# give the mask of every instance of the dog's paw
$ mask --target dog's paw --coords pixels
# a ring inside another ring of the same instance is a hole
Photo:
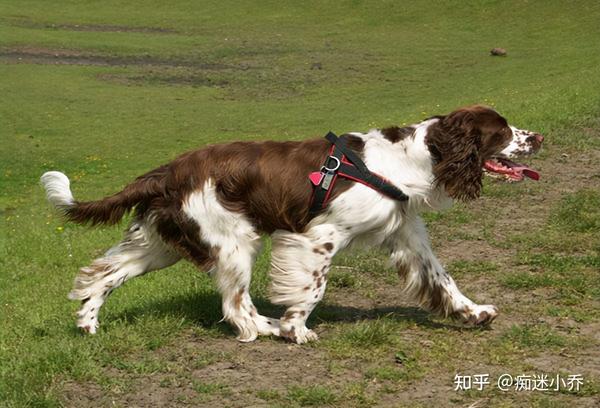
[[[76,324],[79,329],[84,333],[89,334],[95,334],[99,327],[98,314],[98,308],[99,310],[98,302],[94,301],[90,301],[89,299],[82,303],[80,310],[76,312],[77,320]]]
[[[461,323],[469,327],[477,327],[486,326],[492,323],[492,322],[499,314],[498,310],[495,306],[491,305],[474,305],[476,306],[466,308],[461,312],[459,314]]]
[[[88,311],[88,312],[84,314],[80,312],[78,313],[77,326],[83,333],[90,334],[95,334],[99,325],[99,323],[96,316]]]
[[[275,336],[280,337],[280,320],[259,315],[255,319],[255,323],[256,323],[259,335],[270,336]]]
[[[247,320],[249,321],[245,321],[243,325],[238,325],[237,330],[238,328],[238,334],[235,339],[241,342],[246,343],[252,342],[257,339],[259,333],[256,326],[252,320]]]
[[[96,322],[86,321],[78,321],[77,326],[81,331],[82,332],[86,334],[95,334],[99,325],[97,321]]]
[[[280,335],[287,340],[294,343],[299,344],[303,344],[312,341],[318,340],[318,335],[314,331],[309,329],[305,326],[296,327],[292,325],[292,326],[284,331],[282,327]]]
[[[236,336],[236,340],[240,342],[245,343],[253,342],[258,336],[258,332],[254,332],[256,333],[241,333]]]

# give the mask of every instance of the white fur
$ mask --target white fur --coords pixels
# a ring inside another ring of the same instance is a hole
[[[318,249],[325,253],[315,253],[314,249],[319,248],[327,242],[331,242],[334,247],[339,246],[342,236],[334,226],[329,224],[322,224],[314,227],[302,234],[279,230],[272,234],[272,269],[271,273],[272,281],[271,291],[272,291],[271,301],[276,304],[282,304],[287,305],[299,303],[305,300],[305,295],[298,295],[298,290],[313,283],[312,272],[316,270],[320,272],[324,265],[328,264],[327,259],[331,260],[333,252]]]
[[[533,153],[532,145],[527,142],[527,139],[533,136],[534,137],[539,134],[526,130],[517,128],[513,126],[510,126],[512,133],[513,137],[511,141],[507,147],[500,152],[500,156],[502,156],[510,159],[519,156],[527,155]]]
[[[66,175],[57,171],[50,171],[43,174],[40,180],[46,191],[47,199],[56,207],[61,210],[71,207],[75,201],[70,189],[70,182]]]
[[[95,333],[99,325],[98,314],[100,309],[111,292],[133,277],[139,276],[153,270],[162,269],[175,263],[181,258],[164,244],[157,234],[152,225],[142,221],[134,221],[127,231],[122,242],[110,249],[101,257],[97,259],[88,267],[81,268],[80,272],[75,279],[74,288],[69,294],[69,298],[73,300],[85,300],[77,314],[78,318],[77,326],[90,333]]]
[[[194,192],[187,199],[182,208],[183,212],[200,226],[202,240],[210,246],[218,251],[218,255],[214,273],[217,286],[223,298],[222,306],[224,319],[236,327],[239,341],[252,341],[260,334],[279,334],[279,326],[277,320],[268,318],[258,314],[250,298],[249,290],[252,268],[256,254],[260,246],[260,237],[244,215],[227,210],[219,203],[213,181],[209,179],[204,185],[201,191]],[[240,296],[242,301],[237,301]]]
[[[306,319],[324,295],[328,273],[332,258],[345,241],[345,237],[336,226],[329,224],[321,224],[310,228],[302,234],[279,230],[272,235],[271,301],[276,304],[281,304],[289,306],[281,320],[280,325],[282,335],[299,344],[318,339],[317,335],[305,326]]]

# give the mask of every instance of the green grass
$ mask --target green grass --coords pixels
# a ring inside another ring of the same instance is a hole
[[[365,376],[367,379],[386,380],[394,382],[412,381],[423,377],[423,371],[419,364],[418,358],[422,355],[410,356],[405,351],[400,351],[395,354],[395,357],[394,365],[378,365],[369,369],[365,372]]]
[[[288,390],[287,399],[301,406],[329,406],[335,403],[339,398],[330,390],[327,387],[317,386],[304,387],[296,386]]]
[[[495,262],[487,260],[481,261],[473,261],[459,260],[451,263],[447,265],[447,269],[450,274],[454,277],[460,277],[467,276],[472,277],[478,275],[485,275],[494,272],[498,271],[499,267]]]
[[[221,320],[219,297],[209,277],[182,262],[165,271],[133,280],[112,295],[100,315],[101,327],[96,337],[82,336],[74,328],[76,304],[65,299],[77,269],[119,240],[126,222],[119,227],[94,229],[64,223],[47,205],[37,179],[46,170],[62,170],[70,176],[75,197],[84,201],[117,192],[126,182],[187,150],[212,143],[234,140],[300,139],[322,135],[329,129],[340,132],[412,122],[471,103],[485,103],[497,108],[511,123],[546,134],[545,151],[531,161],[565,167],[578,154],[596,154],[600,149],[600,102],[599,5],[594,1],[556,2],[412,2],[228,2],[156,1],[55,2],[3,0],[0,5],[0,267],[0,406],[17,407],[73,405],[66,400],[70,384],[96,384],[109,400],[126,405],[126,396],[167,373],[159,388],[194,387],[200,399],[235,397],[243,404],[249,396],[282,405],[384,405],[405,395],[408,387],[424,386],[448,390],[454,371],[524,367],[522,357],[567,345],[579,358],[598,343],[576,342],[552,326],[537,329],[523,323],[542,316],[559,320],[572,318],[589,331],[598,323],[600,198],[592,169],[585,185],[551,184],[559,178],[549,173],[540,184],[509,185],[486,180],[483,197],[499,212],[482,213],[476,205],[458,205],[448,212],[425,215],[435,246],[450,248],[457,242],[488,243],[510,260],[509,266],[494,258],[464,259],[461,253],[442,259],[469,295],[485,290],[505,305],[498,331],[462,331],[407,307],[393,309],[401,299],[396,276],[381,251],[354,252],[340,255],[329,282],[330,293],[357,297],[356,307],[338,307],[335,300],[319,307],[310,321],[322,330],[320,343],[304,346],[315,364],[345,384],[342,388],[330,376],[299,382],[304,365],[287,378],[264,369],[263,374],[271,383],[286,382],[277,390],[227,382],[228,378],[197,379],[194,374],[221,362],[243,361],[247,370],[268,358],[228,346],[235,335]],[[543,196],[549,209],[543,226],[512,232],[502,208]],[[264,239],[264,253],[258,258],[251,290],[261,311],[274,315],[281,311],[267,304],[270,241]],[[81,65],[35,64],[5,56],[16,51],[72,55]],[[468,396],[435,394],[437,399],[464,405],[475,402]],[[516,406],[523,401],[495,394],[492,406]],[[276,340],[259,340],[276,355],[289,346]],[[102,58],[125,65],[89,65],[82,58]],[[506,58],[489,57],[489,50],[499,45],[509,50]],[[561,405],[577,405],[572,395],[559,395]],[[555,406],[548,400],[531,397],[531,405]],[[529,291],[539,292],[539,301],[527,303]],[[569,193],[559,196],[546,193],[568,187]],[[296,363],[305,361],[304,355],[287,356]]]
[[[214,393],[222,394],[226,394],[230,392],[227,386],[222,384],[208,383],[195,383],[193,389],[200,394],[216,394]]]
[[[567,341],[564,337],[550,329],[549,327],[541,325],[533,326],[526,325],[522,326],[514,325],[504,335],[504,339],[512,342],[521,347],[542,350],[555,349],[563,347],[567,345]]]
[[[333,271],[328,274],[328,287],[345,288],[357,288],[361,286],[361,282],[353,271],[343,271],[339,272]]]
[[[566,195],[551,209],[547,222],[542,231],[521,234],[511,239],[519,246],[518,263],[527,267],[526,271],[508,273],[503,276],[502,283],[509,288],[529,290],[544,287],[558,289],[564,304],[572,303],[573,299],[582,298],[600,299],[600,277],[597,272],[600,267],[600,241],[597,235],[598,221],[600,214],[598,210],[599,196],[597,192],[585,189]],[[540,253],[540,248],[546,250]]]
[[[581,190],[573,194],[566,195],[562,200],[559,207],[555,211],[552,217],[553,226],[563,231],[570,232],[578,232],[585,233],[587,232],[596,233],[600,232],[600,192],[592,190]]]

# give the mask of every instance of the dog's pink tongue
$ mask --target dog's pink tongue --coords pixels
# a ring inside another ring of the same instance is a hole
[[[484,168],[491,172],[505,175],[512,180],[522,180],[525,176],[536,181],[540,179],[539,173],[525,165],[513,162],[507,159],[499,158],[495,160],[489,160],[484,163]]]
[[[508,166],[513,170],[518,173],[522,173],[525,176],[531,179],[538,181],[540,178],[540,176],[538,172],[532,169],[525,165],[512,162],[508,160],[502,160],[503,163]]]
[[[525,176],[537,181],[540,179],[540,176],[538,172],[529,168],[526,168],[522,170],[522,171]]]

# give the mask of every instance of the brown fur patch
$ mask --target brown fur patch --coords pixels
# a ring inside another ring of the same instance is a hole
[[[410,265],[406,263],[402,262],[397,262],[396,265],[398,275],[401,280],[401,281],[405,281],[408,276],[408,274],[410,271]]]
[[[484,162],[509,144],[512,137],[512,133],[505,119],[492,109],[476,105],[457,110],[446,116],[440,117],[438,122],[430,126],[425,141],[434,160],[433,172],[437,184],[443,186],[451,197],[458,199],[467,200],[477,198],[481,193]]]
[[[218,254],[215,248],[211,248],[201,240],[200,226],[185,216],[182,211],[180,202],[167,203],[165,199],[160,199],[162,206],[152,209],[152,216],[156,217],[155,223],[157,231],[165,242],[172,245],[180,255],[193,263],[201,269],[208,270],[214,265],[215,258],[210,255]]]
[[[415,128],[411,126],[409,127],[405,127],[401,128],[397,126],[393,126],[386,128],[380,130],[380,131],[388,141],[392,143],[396,143],[402,140],[407,137],[414,135]]]
[[[477,318],[474,316],[473,311],[470,307],[466,306],[465,307],[459,310],[453,311],[449,313],[449,317],[455,320],[457,320],[463,323],[470,324],[474,324]]]
[[[446,317],[452,312],[450,299],[445,288],[436,281],[431,281],[430,272],[432,266],[429,260],[423,260],[422,258],[419,272],[423,282],[416,294],[417,300],[421,306],[435,314]]]
[[[103,258],[100,258],[93,261],[91,265],[86,267],[80,268],[80,274],[90,276],[95,276],[100,274],[104,277],[110,275],[113,271],[114,265]]]
[[[329,252],[331,252],[332,251],[334,247],[333,243],[329,242],[328,242],[323,245],[323,247]]]
[[[294,343],[298,342],[297,341],[297,338],[295,332],[295,326],[292,326],[290,330],[286,332],[282,331],[281,334],[282,337]]]
[[[139,177],[133,182],[125,187],[122,191],[113,195],[97,201],[83,202],[77,202],[73,207],[66,209],[66,215],[69,220],[74,222],[83,224],[88,223],[92,225],[103,224],[115,224],[130,210],[138,203],[148,198],[162,194],[164,186],[163,181],[167,170],[167,166],[162,166]]]
[[[346,139],[346,146],[358,153],[362,152],[364,148],[364,143],[363,139],[355,135],[349,134],[343,134],[345,135],[341,135]]]
[[[255,224],[259,230],[270,233],[278,228],[301,233],[311,218],[308,213],[312,189],[312,185],[308,179],[308,174],[319,169],[327,155],[330,145],[325,138],[300,142],[263,142],[237,143],[213,146],[207,149],[211,157],[207,160],[211,166],[211,176],[215,178],[220,201],[229,210],[246,214]],[[351,187],[352,183],[341,179],[335,186],[331,199]],[[206,163],[207,158],[201,158]]]
[[[243,296],[245,290],[244,288],[240,288],[238,292],[234,295],[234,306],[236,309],[240,309]]]
[[[297,312],[291,311],[287,311],[284,313],[283,320],[289,320],[295,317],[295,313]]]
[[[141,176],[119,193],[97,201],[78,203],[67,211],[68,219],[80,223],[113,224],[122,218],[125,213],[135,207],[137,215],[141,217],[150,214],[156,217],[161,225],[161,236],[168,236],[168,241],[175,244],[187,258],[203,259],[208,256],[206,248],[201,248],[196,232],[187,219],[179,215],[182,203],[192,192],[200,190],[208,178],[213,179],[221,205],[232,211],[243,213],[251,219],[259,230],[270,233],[278,228],[301,233],[311,218],[308,213],[312,187],[307,175],[320,168],[330,147],[328,140],[319,138],[300,142],[239,142],[215,145],[183,154],[171,162]],[[365,142],[357,136],[348,136],[348,146],[360,155]],[[330,200],[351,187],[353,183],[347,180],[338,180]],[[175,239],[179,232],[184,232],[185,238]],[[169,223],[176,224],[168,228]]]

